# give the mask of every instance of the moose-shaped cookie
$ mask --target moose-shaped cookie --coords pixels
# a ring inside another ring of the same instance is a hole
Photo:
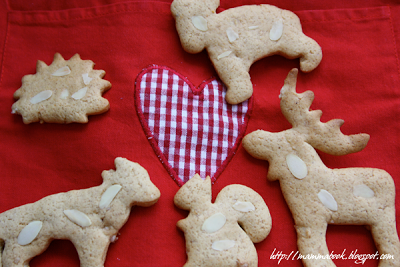
[[[176,27],[183,49],[189,53],[198,53],[205,49],[219,76],[227,88],[226,101],[231,104],[239,104],[252,96],[253,88],[249,73],[249,69],[254,62],[262,58],[273,55],[280,55],[290,59],[300,58],[300,67],[303,72],[310,72],[318,66],[322,58],[322,52],[318,43],[304,34],[299,19],[293,12],[268,5],[249,5],[228,9],[217,14],[216,10],[220,4],[220,0],[174,0],[171,6],[171,10],[176,22]]]
[[[229,185],[222,189],[216,198],[215,203],[211,203],[212,196],[211,187],[211,180],[209,176],[204,180],[197,174],[179,189],[174,198],[174,202],[176,206],[182,209],[190,211],[188,217],[179,221],[176,225],[185,233],[186,244],[186,248],[188,259],[185,265],[186,267],[193,266],[212,267],[217,266],[221,267],[225,266],[230,267],[243,266],[250,267],[257,266],[258,260],[256,250],[253,243],[260,242],[266,238],[270,231],[272,224],[269,210],[261,196],[253,190],[245,186],[236,184]]]
[[[299,252],[303,255],[329,255],[325,237],[328,224],[366,225],[370,227],[372,235],[379,253],[392,255],[394,259],[380,260],[379,266],[400,266],[400,244],[396,228],[395,207],[395,186],[392,177],[384,170],[369,168],[355,168],[331,169],[325,166],[318,155],[315,149],[334,155],[344,155],[362,150],[370,139],[368,134],[345,135],[339,130],[344,120],[336,119],[323,123],[319,120],[323,112],[319,110],[310,111],[310,107],[315,95],[310,90],[300,94],[296,93],[296,82],[298,70],[293,68],[288,75],[280,95],[282,112],[287,120],[291,123],[292,128],[278,133],[273,133],[261,130],[255,131],[245,136],[242,142],[243,146],[252,156],[269,162],[268,180],[272,181],[279,180],[282,192],[293,216],[297,233],[297,241]],[[303,259],[304,266],[336,266],[331,259],[325,257],[321,259]]]
[[[152,183],[146,170],[138,164],[123,158],[115,158],[116,170],[102,171],[103,182],[100,186],[51,195],[36,202],[11,209],[0,214],[0,266],[8,267],[13,266],[27,267],[31,259],[45,251],[53,239],[67,239],[71,241],[77,250],[81,267],[95,266],[99,267],[104,266],[107,251],[110,243],[116,240],[116,236],[119,230],[128,220],[132,205],[148,207],[156,203],[160,196],[160,190]]]

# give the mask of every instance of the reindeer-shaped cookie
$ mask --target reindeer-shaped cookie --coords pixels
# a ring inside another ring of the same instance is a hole
[[[229,267],[244,266],[248,267],[257,266],[258,259],[256,250],[253,243],[260,242],[266,238],[270,231],[272,226],[269,210],[261,196],[253,190],[245,186],[236,184],[227,186],[221,190],[216,199],[214,204],[210,202],[212,198],[211,187],[211,181],[209,177],[204,180],[197,174],[183,185],[174,197],[174,202],[176,206],[182,209],[190,211],[188,217],[179,221],[176,225],[185,233],[186,244],[186,248],[188,259],[185,266],[220,267],[226,266]]]
[[[68,239],[73,243],[78,253],[81,267],[95,266],[100,267],[104,265],[109,243],[115,241],[119,229],[127,222],[132,205],[143,206],[147,207],[156,203],[160,196],[160,190],[152,183],[146,170],[138,164],[123,158],[115,158],[116,170],[102,171],[103,182],[100,186],[51,195],[44,198],[34,203],[24,205],[4,212],[0,214],[0,266],[8,267],[13,266],[27,267],[31,259],[45,251],[53,239]]]
[[[244,147],[252,156],[269,162],[268,180],[272,181],[279,180],[282,192],[293,216],[297,233],[297,242],[300,253],[304,255],[329,255],[325,237],[328,224],[368,225],[378,250],[380,254],[389,254],[395,257],[391,260],[381,260],[379,266],[400,266],[400,245],[395,223],[395,186],[392,177],[384,170],[369,168],[358,168],[330,169],[324,165],[314,148],[333,155],[344,155],[362,150],[366,145],[369,139],[368,134],[345,135],[339,130],[344,121],[337,119],[324,123],[320,122],[321,110],[310,111],[310,107],[315,95],[310,90],[300,94],[296,94],[296,88],[297,69],[292,69],[289,74],[281,91],[281,111],[293,127],[288,130],[276,133],[259,130],[246,135],[242,142]],[[303,259],[304,266],[335,266],[331,259]]]
[[[183,49],[190,53],[198,53],[206,49],[211,60],[220,78],[227,87],[226,101],[231,104],[239,104],[252,96],[253,88],[248,71],[254,62],[262,58],[273,55],[282,55],[289,59],[300,58],[300,67],[303,72],[310,72],[318,66],[322,58],[321,48],[314,40],[303,34],[299,18],[292,12],[269,5],[254,5],[242,6],[226,10],[217,14],[216,10],[220,4],[220,0],[174,0],[171,6],[171,10],[176,22],[176,27]]]

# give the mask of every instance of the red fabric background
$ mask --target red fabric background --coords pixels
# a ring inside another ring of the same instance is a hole
[[[105,266],[182,266],[186,260],[184,235],[175,226],[177,221],[187,216],[187,212],[174,207],[173,198],[179,187],[170,177],[149,144],[137,116],[134,100],[134,81],[141,70],[151,64],[164,65],[178,71],[196,85],[213,76],[215,72],[205,52],[193,55],[187,53],[181,48],[169,7],[171,1],[141,1],[129,2],[108,0],[62,1],[33,0],[28,3],[24,0],[2,1],[0,3],[0,166],[1,174],[0,197],[0,212],[34,201],[51,194],[98,185],[101,181],[101,170],[114,169],[113,160],[119,156],[138,162],[149,171],[151,179],[161,191],[161,198],[157,204],[149,208],[133,207],[129,221],[122,229],[118,241],[110,246]],[[376,167],[388,171],[396,182],[398,196],[400,191],[400,167],[398,163],[400,154],[400,125],[398,121],[400,109],[399,53],[400,49],[400,4],[394,0],[315,1],[273,0],[221,0],[221,9],[247,4],[266,3],[294,11],[301,19],[304,32],[320,44],[323,51],[323,59],[319,67],[309,74],[299,73],[297,91],[313,90],[316,96],[312,108],[323,110],[322,121],[338,118],[346,120],[341,130],[347,134],[363,132],[370,134],[371,139],[367,147],[359,153],[338,157],[320,154],[327,167]],[[66,60],[78,52],[83,59],[94,60],[96,69],[104,69],[113,88],[103,95],[110,101],[111,109],[107,113],[89,117],[89,124],[23,124],[21,116],[11,115],[12,95],[21,85],[21,78],[27,74],[34,74],[38,58],[50,65],[55,52],[60,52]],[[291,215],[282,196],[278,182],[267,182],[268,163],[254,159],[240,146],[236,154],[213,186],[213,197],[227,184],[238,183],[251,187],[263,196],[270,210],[273,221],[272,233],[262,242],[257,245],[260,266],[302,266],[301,261],[290,260],[278,262],[270,257],[274,250],[288,254],[296,250],[296,236]],[[284,79],[291,68],[298,67],[298,60],[289,60],[276,56],[257,61],[249,71],[254,85],[254,105],[247,132],[261,128],[270,131],[280,131],[291,127],[280,112],[278,95]],[[370,234],[363,226],[329,226],[327,236],[329,250],[335,253],[352,252],[374,254],[376,250]],[[80,266],[77,254],[70,241],[57,241],[52,243],[47,251],[31,261],[31,266]],[[336,266],[356,266],[353,260],[335,260]],[[397,226],[400,227],[400,199],[396,198]],[[377,261],[367,260],[363,266],[377,266]]]

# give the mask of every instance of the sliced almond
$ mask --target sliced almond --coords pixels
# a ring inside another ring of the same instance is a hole
[[[99,206],[101,209],[109,207],[109,206],[113,200],[120,190],[121,190],[122,186],[118,184],[116,184],[107,188],[105,192],[103,193],[100,201]]]
[[[304,161],[296,155],[292,154],[288,154],[290,155],[287,155],[286,160],[288,167],[291,173],[298,179],[302,179],[306,177],[308,172],[307,167]]]
[[[217,57],[218,60],[225,57],[229,56],[232,52],[233,51],[228,51],[224,52]]]
[[[112,235],[110,238],[110,242],[113,243],[115,243],[118,239],[119,238],[115,235]]]
[[[91,83],[92,78],[90,78],[88,73],[83,73],[85,74],[82,74],[83,81],[85,85],[89,85],[90,81]]]
[[[336,201],[332,195],[327,191],[323,189],[322,188],[318,194],[318,197],[320,201],[321,201],[324,206],[333,211],[337,211],[338,210],[338,206]]]
[[[374,191],[368,187],[368,186],[364,184],[360,184],[353,187],[353,192],[354,196],[366,198],[370,198],[374,197]]]
[[[66,89],[65,89],[61,92],[60,97],[62,99],[67,99],[69,95],[69,91]]]
[[[32,221],[22,229],[18,236],[17,240],[18,244],[23,246],[26,245],[30,244],[38,235],[43,225],[44,224],[40,221]]]
[[[193,26],[196,28],[201,31],[206,31],[208,30],[207,21],[203,16],[194,16],[191,18]]]
[[[39,93],[30,99],[30,103],[35,104],[39,103],[50,98],[52,95],[52,91],[50,90],[46,90]]]
[[[226,222],[226,218],[224,214],[220,213],[216,213],[205,220],[202,226],[202,230],[206,231],[208,233],[213,233],[219,230],[224,226]]]
[[[89,87],[85,87],[81,89],[74,93],[71,97],[76,100],[80,100],[81,99],[86,95],[88,88]]]
[[[232,43],[238,39],[239,37],[238,33],[236,33],[230,26],[226,31],[228,38],[229,42]]]
[[[82,227],[86,227],[91,225],[91,221],[89,217],[84,213],[80,211],[73,209],[71,210],[64,210],[64,213],[68,218],[69,219],[76,224]]]
[[[255,207],[251,202],[247,202],[237,201],[233,206],[234,209],[238,211],[245,212],[255,211]]]
[[[249,26],[248,29],[250,30],[254,30],[259,28],[259,26]]]
[[[278,41],[281,37],[283,33],[283,23],[281,19],[275,21],[274,22],[271,29],[269,34],[270,40],[274,41]]]
[[[71,71],[69,67],[67,66],[65,66],[52,73],[53,76],[65,76],[71,73]]]
[[[233,240],[218,240],[220,241],[215,241],[212,245],[212,247],[214,250],[221,251],[227,250],[233,247],[234,247],[236,242]]]
[[[283,95],[285,91],[285,86],[283,86],[280,91],[279,98],[280,99],[282,99]]]

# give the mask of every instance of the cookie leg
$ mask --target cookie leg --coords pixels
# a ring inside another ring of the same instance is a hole
[[[4,248],[2,252],[2,267],[21,266],[23,266],[23,263],[18,256],[13,253],[13,248],[16,245],[11,242],[6,242]],[[18,265],[16,264],[21,263]]]
[[[194,263],[194,262],[188,260],[184,265],[183,267],[195,267],[200,265]]]
[[[90,232],[87,232],[83,235],[78,237],[78,236],[72,239],[71,240],[77,250],[80,261],[80,267],[100,267],[104,266],[106,255],[110,242],[110,237],[96,233],[91,234]]]
[[[399,239],[397,234],[395,221],[396,220],[392,219],[389,224],[384,222],[383,221],[371,227],[371,232],[381,258],[379,262],[379,267],[391,267],[400,266],[400,244]],[[390,216],[394,218],[394,215]]]
[[[335,267],[335,265],[331,259],[325,257],[320,259],[310,259],[312,256],[316,257],[319,255],[324,256],[329,255],[329,251],[326,242],[326,235],[327,223],[319,223],[317,226],[314,222],[312,228],[305,226],[296,226],[297,236],[297,242],[298,248],[302,258],[303,265],[306,267]]]
[[[258,265],[258,258],[257,253],[255,249],[250,252],[245,248],[243,251],[246,251],[246,253],[242,253],[238,252],[238,257],[236,261],[236,266],[239,267],[257,267]]]
[[[230,104],[238,104],[248,99],[252,96],[253,91],[253,87],[250,79],[249,70],[249,66],[245,66],[242,61],[234,56],[230,56],[225,58],[212,60],[215,68],[220,78],[227,88],[227,91],[225,99]]]
[[[23,246],[13,242],[9,241],[5,243],[4,249],[2,255],[2,263],[3,263],[2,267],[29,267],[29,261],[36,256],[42,253],[49,246],[50,242],[49,240],[37,240],[34,244]]]

